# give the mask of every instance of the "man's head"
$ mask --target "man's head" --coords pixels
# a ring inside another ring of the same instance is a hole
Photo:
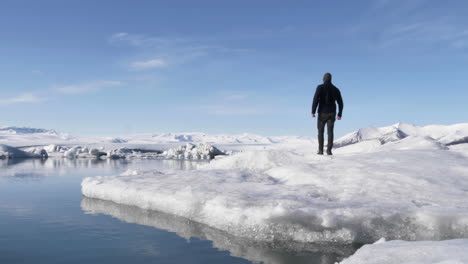
[[[331,82],[332,78],[332,75],[329,73],[325,73],[323,77],[323,81],[324,83],[327,82]]]

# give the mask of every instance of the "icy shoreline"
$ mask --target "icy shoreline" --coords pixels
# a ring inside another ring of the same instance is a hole
[[[217,148],[209,144],[202,143],[196,144],[186,143],[186,144],[173,147],[163,151],[161,150],[123,147],[110,149],[105,149],[104,147],[90,146],[67,146],[54,144],[46,146],[18,148],[0,144],[0,159],[29,158],[60,158],[77,159],[75,158],[99,159],[103,158],[108,159],[123,159],[128,158],[151,159],[162,159],[160,158],[173,159],[202,160],[209,160],[221,155],[226,155],[227,153],[223,152]]]

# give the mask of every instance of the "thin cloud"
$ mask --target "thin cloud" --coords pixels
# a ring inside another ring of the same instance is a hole
[[[40,70],[36,69],[35,69],[31,71],[32,74],[37,75],[42,75],[45,73]]]
[[[203,39],[185,38],[170,36],[170,37],[128,33],[126,32],[119,32],[110,36],[108,40],[111,45],[118,46],[127,46],[140,50],[145,57],[142,61],[129,61],[127,65],[129,69],[138,70],[142,70],[166,67],[169,65],[177,65],[183,64],[201,57],[206,57],[211,55],[228,54],[234,54],[245,53],[247,49],[237,49],[213,44],[213,39]]]
[[[383,49],[399,47],[412,48],[418,49],[425,48],[439,49],[444,46],[448,48],[463,48],[468,41],[468,37],[466,25],[460,22],[463,15],[456,13],[452,15],[443,14],[435,15],[427,11],[426,2],[421,0],[399,1],[380,0],[375,2],[375,5],[367,17],[363,15],[362,22],[350,26],[348,33],[353,37],[358,37],[360,40],[365,39],[365,45],[371,48]],[[375,17],[375,13],[379,14],[378,18]],[[373,23],[368,23],[371,18]]]
[[[249,98],[249,96],[247,93],[240,91],[221,91],[220,94],[221,100],[228,102],[237,101],[241,101],[245,100]]]
[[[120,32],[112,35],[109,39],[109,43],[116,45],[127,45],[137,47],[160,47],[165,46],[172,45],[179,42],[183,42],[184,40],[180,38],[171,38],[157,37],[140,34],[132,34],[125,32]]]
[[[430,19],[416,23],[400,24],[391,26],[381,31],[381,46],[385,47],[399,45],[404,45],[417,43],[423,45],[444,44],[448,46],[458,46],[462,47],[462,43],[468,40],[468,36],[460,33],[462,31],[462,27],[445,18],[439,19]]]
[[[44,101],[45,99],[41,97],[39,97],[31,93],[25,93],[18,96],[10,98],[0,99],[0,105],[16,104],[21,103],[34,103]]]
[[[104,80],[100,81],[97,81],[85,83],[74,85],[69,85],[58,87],[55,88],[55,90],[61,93],[68,94],[78,94],[98,91],[102,89],[116,87],[122,85],[123,83],[119,81],[111,81]]]
[[[137,61],[133,62],[130,64],[131,68],[138,70],[144,70],[156,68],[162,68],[167,66],[168,65],[166,61],[162,59],[152,59],[148,60],[142,61]]]

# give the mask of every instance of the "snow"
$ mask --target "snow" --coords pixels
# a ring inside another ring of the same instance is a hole
[[[392,241],[386,242],[382,240],[370,245],[366,245],[359,249],[354,255],[347,259],[343,260],[340,264],[399,264],[403,263],[412,264],[463,264],[468,263],[468,239],[455,239],[457,240],[435,241],[420,241],[416,242],[400,241]]]
[[[223,155],[225,154],[215,147],[209,144],[201,143],[197,145],[189,143],[188,142],[185,146],[181,146],[164,151],[161,155],[167,158],[175,158],[179,159],[183,158],[188,159],[211,159],[219,155]]]
[[[16,158],[39,158],[43,157],[47,155],[47,153],[42,150],[36,153],[37,152],[27,152],[11,146],[0,144],[0,159],[4,159],[9,158],[7,159]]]
[[[408,136],[403,139],[369,147],[368,140],[337,149],[334,157],[314,155],[317,146],[312,140],[307,144],[276,144],[262,150],[245,151],[214,161],[194,171],[168,172],[137,172],[131,175],[87,178],[82,181],[82,192],[85,196],[177,215],[196,221],[241,237],[263,241],[273,240],[322,243],[370,243],[380,238],[414,240],[435,240],[468,237],[468,204],[463,202],[468,194],[468,165],[466,156],[451,150],[433,138],[413,136]],[[359,145],[368,150],[359,152]]]
[[[230,144],[269,144],[279,142],[285,138],[281,137],[269,137],[251,134],[246,133],[237,135],[211,135],[203,133],[197,132],[190,133],[174,133],[158,134],[152,135],[152,139],[156,142],[162,143],[171,142],[188,142],[192,143],[196,142],[205,143]]]
[[[202,225],[207,230],[216,230],[226,235],[218,237],[219,241],[237,240],[236,248],[250,240],[264,250],[270,243],[312,245],[371,243],[383,237],[393,241],[367,245],[342,263],[467,263],[467,256],[460,253],[466,251],[468,241],[459,238],[468,238],[468,203],[464,202],[468,192],[468,124],[417,126],[399,123],[391,126],[362,128],[335,141],[334,157],[314,155],[318,145],[314,139],[303,137],[268,137],[250,134],[230,135],[211,135],[197,132],[187,133],[147,134],[117,136],[69,136],[52,130],[9,127],[0,129],[0,148],[0,158],[22,157],[85,158],[107,157],[111,159],[138,158],[204,159],[219,157],[190,171],[129,171],[121,175],[102,177],[85,178],[82,183],[82,193],[86,197],[144,209],[148,212],[157,211]],[[255,261],[264,261],[269,255],[247,257]],[[228,249],[235,255],[245,256],[245,252]],[[233,244],[219,246],[225,248]]]
[[[21,127],[17,127],[11,126],[13,127],[0,127],[0,131],[1,133],[18,134],[34,134],[38,133],[45,134],[57,135],[58,134],[55,130],[51,130],[36,128]]]
[[[61,146],[53,144],[43,147],[32,147],[24,148],[24,151],[17,149],[19,151],[27,153],[44,155],[42,157],[66,158],[70,159],[83,158],[100,158],[119,159],[132,158],[155,159],[161,158],[178,159],[212,159],[219,155],[226,155],[221,151],[212,145],[205,143],[194,144],[190,143],[185,143],[187,145],[170,148],[164,152],[157,150],[133,148],[122,147],[106,149],[104,147],[96,148],[79,145],[75,146]],[[10,158],[17,157],[20,155],[10,155]],[[30,157],[24,155],[21,157]]]
[[[30,146],[39,144],[44,145],[61,143],[65,143],[70,141],[74,139],[68,135],[59,133],[54,130],[42,129],[38,128],[16,127],[0,127],[0,144],[4,144],[17,147],[20,146]]]
[[[198,132],[178,133],[146,134],[141,134],[110,136],[72,136],[47,129],[18,127],[0,127],[0,144],[4,144],[19,147],[56,144],[59,145],[96,145],[105,146],[109,144],[130,145],[173,144],[177,145],[205,143],[218,146],[226,145],[243,146],[249,145],[266,146],[277,144],[306,143],[311,141],[310,137],[288,136],[264,136],[246,133],[240,134],[219,134],[215,135]],[[381,145],[390,142],[398,141],[409,136],[425,138],[431,138],[442,144],[447,146],[465,143],[468,143],[468,123],[451,125],[441,125],[419,126],[408,124],[399,123],[391,126],[383,127],[374,127],[362,128],[335,141],[335,147],[341,147],[365,141],[371,141],[380,142]]]
[[[346,135],[335,142],[334,145],[337,147],[345,146],[363,141],[374,140],[378,140],[382,144],[399,140],[409,136],[431,138],[445,145],[452,145],[464,143],[468,143],[468,123],[451,125],[446,126],[442,125],[418,126],[407,124],[398,123],[391,126],[377,128],[375,127],[362,128],[352,133]]]
[[[117,136],[72,136],[51,130],[36,128],[0,127],[0,144],[5,144],[15,146],[30,146],[55,144],[64,145],[70,144],[74,145],[97,144],[103,145],[110,144],[138,144],[142,145],[155,144],[172,144],[183,145],[186,143],[191,143],[195,144],[202,143],[222,145],[265,145],[290,141],[295,140],[308,140],[310,138],[294,136],[270,137],[246,133],[242,134],[219,134],[217,135],[198,132],[178,133],[146,134],[121,135]]]
[[[128,143],[128,140],[118,137],[114,138],[111,138],[109,141],[112,143]]]

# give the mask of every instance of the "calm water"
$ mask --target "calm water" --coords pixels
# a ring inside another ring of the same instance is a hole
[[[185,219],[161,213],[89,198],[81,197],[80,184],[83,177],[101,175],[117,175],[128,169],[157,169],[162,171],[192,169],[196,166],[195,162],[159,160],[109,161],[77,160],[58,160],[50,159],[45,161],[35,160],[0,160],[0,263],[194,263],[317,263],[324,264],[333,263],[353,253],[354,248],[343,248],[321,247],[306,245],[273,245],[244,240],[204,225],[192,222]]]

